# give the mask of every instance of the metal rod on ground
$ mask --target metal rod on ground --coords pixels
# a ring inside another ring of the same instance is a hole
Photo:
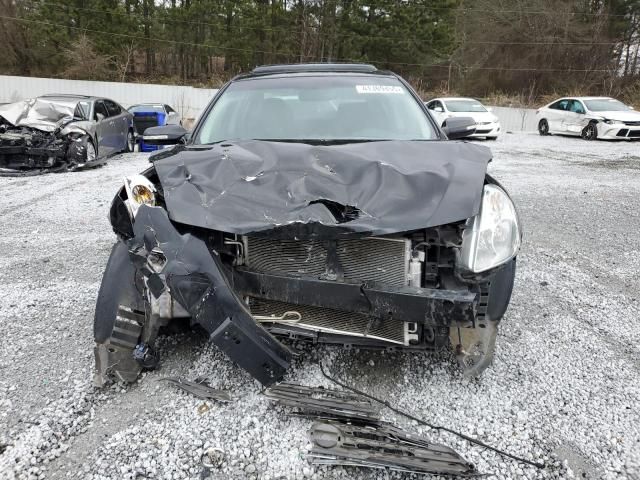
[[[536,462],[525,459],[491,446],[477,439],[443,426],[434,425],[392,406],[389,402],[380,399],[343,383],[327,374],[324,369],[323,365],[320,361],[320,370],[324,377],[335,384],[341,387],[368,398],[383,405],[394,412],[418,423],[435,430],[445,431],[461,438],[471,443],[494,452],[502,456],[510,458],[516,461],[530,465],[543,470],[545,467],[544,463]]]

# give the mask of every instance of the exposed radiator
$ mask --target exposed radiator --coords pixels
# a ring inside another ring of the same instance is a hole
[[[252,314],[256,316],[269,316],[280,317],[286,312],[295,311],[300,313],[301,319],[293,325],[299,328],[321,332],[362,337],[380,340],[394,344],[407,345],[407,340],[405,333],[405,322],[393,320],[381,322],[370,322],[369,317],[363,314],[342,311],[338,310],[301,305],[289,304],[289,303],[250,298],[249,305]]]
[[[336,255],[346,280],[375,282],[395,286],[406,286],[411,245],[409,239],[396,239],[373,237],[356,239],[341,239],[336,241]],[[256,271],[317,276],[324,274],[327,270],[328,245],[326,241],[314,240],[303,241],[245,237],[246,266]]]

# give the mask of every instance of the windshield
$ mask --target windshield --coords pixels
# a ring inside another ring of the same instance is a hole
[[[475,100],[449,100],[445,102],[448,110],[451,112],[487,112],[486,108],[482,104]]]
[[[164,109],[162,105],[136,105],[129,107],[128,111],[132,113],[138,113],[136,112],[144,113],[153,112],[160,113],[164,113]]]
[[[619,101],[614,99],[606,98],[608,99],[585,100],[584,102],[587,108],[591,111],[597,112],[606,111],[628,111],[632,110],[631,108]]]
[[[278,78],[261,78],[235,81],[226,89],[203,121],[193,141],[196,144],[209,144],[227,140],[281,140],[310,142],[397,140],[428,140],[437,138],[436,134],[420,104],[397,78],[364,75],[319,75]]]

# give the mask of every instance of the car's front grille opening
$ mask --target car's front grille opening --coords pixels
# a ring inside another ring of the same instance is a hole
[[[363,314],[331,309],[251,298],[249,298],[249,306],[251,313],[255,316],[265,317],[270,316],[281,317],[287,312],[299,312],[301,319],[293,324],[295,327],[320,332],[369,338],[400,345],[405,345],[405,323],[397,320],[381,320],[375,319],[371,322],[371,317]]]

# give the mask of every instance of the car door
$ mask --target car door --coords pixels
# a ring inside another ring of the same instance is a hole
[[[549,128],[550,132],[564,133],[564,123],[565,115],[568,109],[569,99],[562,99],[557,101],[550,105],[547,113]]]
[[[127,144],[127,136],[129,129],[129,123],[128,116],[124,114],[124,110],[115,102],[108,99],[104,99],[104,103],[109,113],[109,120],[110,118],[109,126],[112,131],[114,151],[118,152],[124,150]]]
[[[586,110],[582,102],[576,99],[569,99],[568,109],[563,120],[563,129],[566,133],[573,134],[580,134],[586,124],[585,119]]]
[[[439,125],[443,125],[442,124],[446,118],[446,114],[443,103],[438,100],[433,100],[427,104],[427,107],[436,120]]]
[[[113,128],[110,124],[109,113],[103,101],[104,100],[96,100],[94,104],[94,120],[96,123],[96,131],[98,154],[101,157],[107,156],[114,152],[113,141]]]

